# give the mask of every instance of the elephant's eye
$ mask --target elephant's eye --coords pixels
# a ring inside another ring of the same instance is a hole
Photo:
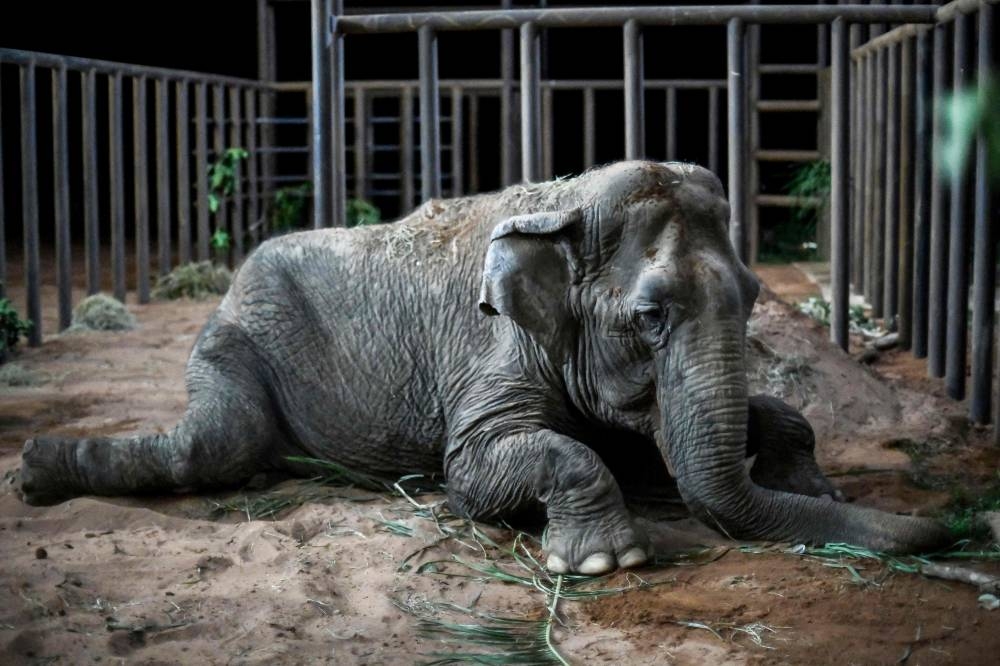
[[[668,307],[657,304],[644,304],[637,307],[635,311],[637,326],[641,334],[657,338],[661,336],[666,326],[668,311]]]

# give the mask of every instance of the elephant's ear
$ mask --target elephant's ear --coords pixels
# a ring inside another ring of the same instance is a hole
[[[577,227],[582,217],[580,208],[570,210],[519,215],[506,219],[493,229],[484,267],[479,308],[489,316],[503,315],[509,317],[551,353],[561,354],[566,338],[569,315],[567,300],[569,286],[578,279],[579,268],[571,237],[579,233]]]

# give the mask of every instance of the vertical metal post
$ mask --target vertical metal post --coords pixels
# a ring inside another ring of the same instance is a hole
[[[907,38],[899,46],[901,51],[899,132],[900,138],[898,200],[899,237],[898,252],[898,298],[897,302],[899,342],[900,348],[907,350],[911,348],[913,275],[912,271],[913,233],[913,178],[914,174],[913,151],[914,114],[913,87],[914,83],[913,40]]]
[[[951,192],[948,297],[948,319],[946,341],[946,388],[949,396],[957,400],[965,398],[965,381],[967,365],[969,226],[967,203],[969,191],[968,163],[963,163],[953,172],[950,185]],[[953,93],[958,94],[968,82],[970,65],[968,32],[969,18],[968,14],[958,13],[953,21],[954,39],[953,79],[952,83]]]
[[[948,272],[947,264],[949,239],[947,210],[948,194],[937,157],[935,155],[931,175],[930,222],[929,319],[928,334],[928,374],[932,377],[942,377],[945,373],[945,360]],[[947,92],[947,48],[948,32],[946,24],[937,24],[934,28],[933,65],[932,145],[940,145],[942,130],[938,110]]]
[[[422,26],[418,31],[420,87],[420,112],[422,200],[427,200],[441,196],[440,139],[440,125],[437,36],[429,26]]]
[[[719,90],[715,87],[709,88],[709,98],[708,123],[709,127],[708,136],[708,166],[709,170],[718,175],[719,171],[719,165],[718,161],[719,153]]]
[[[863,247],[863,155],[864,121],[862,89],[864,85],[863,79],[864,69],[862,60],[852,58],[850,81],[851,119],[849,137],[851,149],[851,243],[850,278],[854,292],[860,292],[862,283]],[[849,27],[849,45],[851,50],[859,46],[861,37],[861,25],[854,24]]]
[[[464,192],[464,134],[463,111],[463,91],[461,86],[453,86],[451,90],[451,140],[452,170],[452,196],[461,196]]]
[[[248,195],[247,199],[248,207],[247,217],[251,243],[256,244],[260,241],[261,223],[261,214],[258,177],[259,163],[258,157],[257,92],[252,88],[244,89],[244,119],[246,136],[247,162],[247,187]]]
[[[347,201],[346,178],[345,76],[344,67],[344,36],[337,28],[337,18],[343,14],[343,0],[331,0],[330,11],[330,27],[331,39],[329,52],[330,84],[330,119],[329,123],[330,139],[330,153],[328,157],[332,169],[331,200],[332,217],[329,222],[332,227],[346,227],[346,209]]]
[[[673,87],[668,87],[665,91],[665,113],[666,117],[665,138],[665,153],[667,161],[675,161],[677,158],[677,140],[676,125],[677,103],[677,90]]]
[[[514,59],[513,30],[506,29],[500,31],[501,46],[500,51],[501,95],[501,186],[507,186],[517,182],[516,165],[517,139],[514,128],[517,124],[517,111],[514,96]],[[511,0],[503,0],[501,6],[505,9],[510,9],[512,5]]]
[[[241,262],[244,256],[244,225],[243,176],[244,170],[242,165],[238,160],[234,165],[233,209],[232,232],[233,263],[237,264]],[[234,147],[246,148],[242,134],[242,120],[241,97],[239,88],[233,86],[228,89],[230,119],[229,136],[229,146]]]
[[[623,29],[624,63],[625,148],[625,158],[631,160],[644,158],[644,118],[643,81],[644,77],[643,54],[643,40],[640,26],[634,18],[625,22]]]
[[[7,227],[5,206],[4,183],[3,152],[3,148],[2,131],[0,131],[0,298],[6,297],[7,265],[6,232]],[[3,128],[2,119],[2,85],[0,85],[0,128]]]
[[[478,128],[479,118],[479,93],[474,91],[469,96],[469,111],[468,148],[467,152],[469,161],[468,170],[468,190],[470,194],[477,194],[480,190],[479,175],[479,155],[478,144],[479,132]]]
[[[136,268],[137,299],[140,304],[147,303],[150,295],[149,266],[149,213],[148,180],[147,110],[146,105],[147,99],[146,80],[144,76],[132,78],[133,106],[133,168]]]
[[[368,101],[364,87],[357,86],[353,92],[354,158],[354,171],[355,199],[367,200],[368,184],[368,154],[369,140]]]
[[[542,104],[542,122],[541,127],[542,169],[543,179],[548,180],[553,179],[554,169],[554,134],[553,111],[553,90],[547,86],[542,92],[541,100]]]
[[[594,166],[595,159],[596,120],[595,113],[595,90],[591,87],[586,87],[583,91],[583,152],[584,168],[588,169]]]
[[[321,228],[329,224],[332,217],[332,208],[329,189],[332,178],[332,165],[328,157],[330,153],[330,137],[328,125],[330,114],[330,60],[328,51],[330,47],[329,0],[311,0],[311,64],[312,80],[311,113],[311,133],[313,192],[313,228]]]
[[[864,163],[863,167],[864,197],[863,205],[864,211],[864,242],[862,276],[862,292],[870,303],[876,288],[873,282],[875,266],[874,252],[875,202],[874,196],[876,172],[874,167],[875,153],[875,120],[876,110],[875,87],[875,54],[869,53],[864,55],[865,83],[865,110]]]
[[[761,191],[759,163],[756,158],[756,154],[760,147],[760,115],[756,110],[760,95],[760,75],[759,71],[760,51],[760,37],[761,27],[755,23],[747,26],[745,44],[746,59],[744,72],[747,90],[747,126],[746,179],[747,199],[744,224],[747,247],[747,264],[751,265],[757,261],[759,253],[760,223],[760,208],[757,204],[756,197]],[[758,0],[754,0],[752,4],[760,4]]]
[[[203,81],[198,81],[195,85],[196,145],[196,206],[197,216],[196,255],[198,261],[205,261],[209,259],[209,241],[211,234],[209,219],[208,196],[208,177],[207,172],[208,158],[207,105],[207,84]]]
[[[109,74],[109,169],[111,228],[112,276],[114,298],[124,303],[126,296],[125,261],[125,212],[122,98],[123,93],[122,78],[120,73]]]
[[[58,296],[59,329],[63,330],[70,325],[72,317],[72,293],[70,219],[69,200],[70,196],[68,128],[67,73],[65,66],[52,70],[53,172],[54,216],[56,236],[56,268]]]
[[[832,293],[831,316],[831,340],[846,351],[849,343],[848,327],[849,285],[849,238],[850,234],[849,165],[849,75],[847,27],[843,18],[838,18],[833,22],[830,36],[831,42],[831,112],[831,281]]]
[[[156,138],[156,158],[157,223],[158,275],[166,275],[171,270],[171,220],[172,216],[170,190],[169,192],[170,176],[169,114],[169,82],[162,78],[156,80],[155,87]]]
[[[191,120],[189,109],[189,83],[184,79],[177,81],[175,98],[176,108],[175,126],[176,144],[177,185],[176,200],[178,227],[178,260],[181,265],[191,261],[191,239],[190,216],[191,196],[189,127]],[[199,190],[199,210],[201,207],[200,188]]]
[[[272,82],[277,79],[276,41],[274,9],[270,0],[257,0],[257,35],[258,77],[261,81]],[[266,90],[261,97],[261,115],[268,120],[261,126],[261,144],[269,149],[275,145],[275,127],[272,120],[275,116],[275,92]],[[274,187],[273,179],[276,167],[275,154],[269,152],[264,154],[262,160],[262,185],[265,193],[271,192]]]
[[[24,240],[24,264],[26,296],[26,315],[33,325],[28,334],[28,343],[32,346],[40,346],[42,339],[42,327],[40,285],[39,208],[37,173],[37,148],[35,64],[31,62],[20,67],[21,101],[21,128],[22,201],[23,236]]]
[[[890,45],[887,50],[886,114],[885,124],[886,130],[884,205],[885,212],[883,298],[884,316],[891,321],[895,320],[897,313],[897,298],[899,270],[898,260],[899,244],[899,148],[900,142],[899,109],[899,45]]]
[[[927,357],[928,300],[930,272],[930,249],[931,131],[932,114],[931,83],[931,59],[930,55],[932,32],[926,31],[918,35],[916,43],[916,59],[914,160],[913,258],[912,353],[917,358]]]
[[[414,142],[413,131],[413,91],[409,86],[405,86],[401,91],[400,132],[400,156],[401,191],[400,214],[405,215],[410,211],[414,204],[414,188],[413,155]]]
[[[739,258],[745,262],[748,258],[747,253],[746,231],[744,224],[747,207],[746,176],[747,137],[746,133],[745,28],[743,21],[737,17],[728,22],[727,40],[728,132],[729,137],[728,158],[728,175],[731,216],[729,226],[730,239]]]
[[[533,182],[538,179],[540,172],[540,116],[539,65],[540,57],[538,32],[536,26],[529,22],[521,25],[520,30],[521,80],[521,139],[522,179],[526,182]]]
[[[100,262],[99,205],[99,194],[96,94],[96,72],[91,69],[82,74],[81,83],[82,120],[81,135],[83,183],[84,191],[84,233],[86,264],[86,289],[88,295],[97,294],[101,288]]]
[[[995,203],[991,189],[988,139],[981,124],[976,143],[975,169],[974,233],[972,351],[970,417],[976,423],[984,424],[990,422],[991,414],[994,320],[996,284],[996,248],[997,238],[995,225],[998,221],[996,207],[991,212],[991,204]],[[977,87],[979,95],[984,96],[990,84],[994,63],[992,42],[995,37],[994,4],[981,3],[979,7]]]
[[[885,249],[886,214],[885,209],[886,153],[886,118],[888,90],[887,85],[887,54],[884,48],[875,53],[875,130],[873,152],[874,186],[873,191],[872,246],[872,270],[869,295],[875,315],[879,317],[889,317],[892,313],[886,312],[884,307]]]
[[[226,123],[224,107],[225,103],[224,90],[222,84],[214,84],[213,89],[213,162],[218,162],[224,155],[227,150],[225,128]],[[228,215],[229,201],[222,199],[215,214],[215,229],[229,232]]]

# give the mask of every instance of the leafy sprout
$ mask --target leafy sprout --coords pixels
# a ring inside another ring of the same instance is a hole
[[[0,298],[0,362],[2,362],[8,353],[14,349],[20,337],[29,333],[33,326],[32,322],[20,319],[16,310],[7,298]]]
[[[944,100],[937,111],[943,126],[942,139],[936,147],[938,163],[946,174],[952,177],[958,176],[966,169],[975,139],[980,132],[986,144],[987,156],[987,169],[993,179],[1000,179],[1000,80],[993,78],[984,86],[972,86],[960,91]]]

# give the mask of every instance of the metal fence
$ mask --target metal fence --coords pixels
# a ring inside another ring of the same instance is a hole
[[[852,131],[842,147],[857,157],[853,165],[853,242],[850,249],[852,283],[867,297],[877,315],[898,320],[900,343],[918,358],[927,357],[929,376],[944,377],[948,395],[959,400],[966,396],[967,373],[971,373],[970,418],[977,423],[989,423],[991,416],[996,269],[997,203],[991,190],[986,138],[980,133],[973,153],[949,174],[942,169],[942,107],[946,99],[976,84],[983,95],[997,67],[993,45],[997,30],[995,2],[959,1],[938,9],[932,26],[903,25],[876,37],[851,52]],[[970,259],[973,294],[970,302]]]

